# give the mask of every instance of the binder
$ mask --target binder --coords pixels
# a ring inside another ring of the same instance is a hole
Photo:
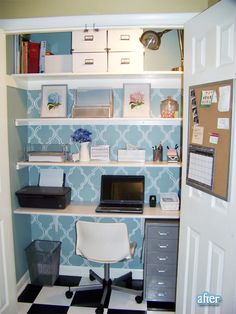
[[[39,73],[39,65],[40,47],[40,43],[29,42],[29,46],[28,63],[28,73]]]

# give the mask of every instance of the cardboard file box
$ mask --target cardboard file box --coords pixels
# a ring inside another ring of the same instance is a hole
[[[18,198],[19,204],[21,207],[38,208],[62,209],[63,209],[70,203],[71,197],[71,188],[67,187],[49,187],[31,186],[27,186],[15,192]]]

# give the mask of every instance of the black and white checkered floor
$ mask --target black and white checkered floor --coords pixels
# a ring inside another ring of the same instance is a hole
[[[48,313],[63,314],[65,313],[70,314],[94,314],[97,306],[101,297],[102,290],[84,291],[76,292],[70,300],[65,297],[65,293],[68,289],[68,285],[74,286],[79,285],[88,284],[89,279],[85,278],[68,276],[59,276],[53,287],[37,286],[30,284],[28,284],[18,298],[18,314],[24,314],[28,313],[35,314],[50,314]],[[137,304],[135,300],[135,296],[125,293],[117,291],[112,291],[109,299],[107,302],[104,314],[148,314],[154,313],[163,314],[163,313],[174,314],[171,309],[171,306],[165,305],[166,310],[160,308],[160,304],[152,303],[150,304],[144,301],[140,304]],[[142,285],[142,281],[134,279],[132,285],[139,289]]]

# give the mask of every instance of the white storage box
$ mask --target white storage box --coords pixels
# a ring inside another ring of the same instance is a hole
[[[132,51],[143,50],[143,47],[139,39],[144,31],[141,29],[111,29],[113,30],[108,30],[108,48],[112,51]]]
[[[130,73],[135,72],[135,73],[144,71],[143,70],[143,54],[142,50],[137,52],[111,52],[107,55],[109,55],[108,64],[108,71],[112,73]]]
[[[161,209],[164,210],[179,210],[179,199],[176,193],[161,193],[160,196],[160,201]]]
[[[72,55],[46,55],[45,58],[45,73],[61,73],[72,72]]]
[[[75,52],[104,52],[105,49],[107,44],[106,45],[107,39],[107,31],[105,30],[93,31],[95,30],[82,31],[84,30],[81,30],[77,31],[73,31],[72,34],[72,51]]]
[[[145,162],[145,150],[137,149],[122,149],[118,150],[118,161],[126,161],[141,162]]]
[[[76,52],[72,54],[73,58],[73,72],[78,73],[102,73],[107,72],[107,54],[106,52],[88,53],[76,53]]]

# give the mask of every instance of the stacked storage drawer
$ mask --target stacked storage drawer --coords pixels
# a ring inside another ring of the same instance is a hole
[[[175,301],[176,283],[178,247],[178,235],[179,225],[178,221],[172,220],[146,220],[145,225],[145,249],[144,272],[144,299],[148,301],[176,302]]]
[[[139,40],[142,34],[142,29],[133,29],[125,30],[115,29],[113,30],[101,30],[97,31],[93,30],[82,31],[82,30],[72,32],[72,46],[73,72],[78,73],[102,73],[106,72],[113,73],[118,73],[143,72],[143,47]]]
[[[107,52],[106,48],[107,44],[107,30],[101,30],[97,31],[91,30],[84,31],[80,30],[81,31],[72,31],[72,48],[73,72],[78,73],[102,73],[107,72]]]
[[[143,70],[143,47],[139,40],[142,34],[142,29],[122,29],[124,30],[116,29],[108,30],[108,49],[109,53],[108,58],[108,71],[112,73],[119,73],[142,72]]]

